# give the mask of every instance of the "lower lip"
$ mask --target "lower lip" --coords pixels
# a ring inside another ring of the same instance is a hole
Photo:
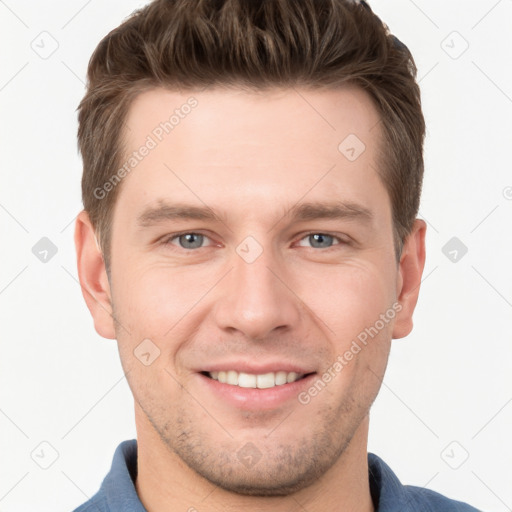
[[[290,400],[294,400],[298,401],[298,395],[310,386],[312,381],[316,374],[312,374],[294,382],[263,389],[255,388],[245,388],[233,385],[223,383],[199,373],[198,375],[201,381],[208,389],[212,393],[225,402],[240,409],[251,410],[270,410],[278,408]]]

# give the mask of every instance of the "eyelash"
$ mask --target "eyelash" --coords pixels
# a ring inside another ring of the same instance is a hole
[[[348,245],[350,244],[349,240],[348,240],[336,235],[324,232],[316,231],[312,231],[304,234],[298,241],[301,241],[308,237],[312,235],[321,235],[330,237],[339,242],[329,247],[322,249],[311,247],[309,248],[313,249],[327,251],[333,249],[337,246],[342,245]],[[192,231],[184,231],[186,232],[176,233],[163,239],[162,244],[167,247],[173,245],[172,241],[182,236],[189,234],[200,235],[206,238],[210,238],[203,233]],[[201,247],[193,249],[185,249],[185,248],[176,246],[176,249],[180,249],[187,252],[193,252],[207,247]]]

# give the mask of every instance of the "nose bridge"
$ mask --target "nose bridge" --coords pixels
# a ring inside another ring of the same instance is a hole
[[[247,237],[237,248],[231,260],[232,264],[232,270],[225,282],[216,306],[216,320],[220,328],[227,329],[236,329],[251,339],[263,339],[277,328],[296,326],[300,319],[299,301],[283,282],[287,280],[280,276],[283,266],[270,247],[265,249],[252,237]]]

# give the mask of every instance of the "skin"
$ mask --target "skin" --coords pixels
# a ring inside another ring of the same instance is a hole
[[[113,215],[110,281],[86,211],[78,216],[75,235],[80,282],[99,335],[117,340],[121,361],[134,397],[138,446],[137,492],[149,512],[164,510],[247,511],[335,510],[343,502],[343,510],[363,512],[374,511],[369,490],[367,455],[369,410],[379,390],[386,367],[392,338],[402,338],[410,332],[425,259],[425,222],[416,220],[397,262],[394,249],[390,198],[377,171],[381,165],[378,156],[381,135],[378,114],[366,92],[353,87],[334,90],[277,89],[258,93],[221,89],[181,93],[156,89],[142,93],[130,108],[125,136],[127,154],[141,146],[154,128],[193,95],[199,103],[122,181]],[[292,361],[322,375],[365,329],[371,326],[395,304],[400,310],[307,405],[294,396],[275,407],[236,406],[220,397],[199,372],[210,364],[236,361]],[[359,218],[293,220],[285,214],[298,202],[335,200],[360,204],[373,214],[369,221]],[[160,201],[210,207],[222,220],[165,219],[147,226],[137,224],[139,215]],[[351,162],[337,148],[348,134],[355,134],[365,145],[365,152]],[[133,353],[143,339],[150,339],[161,352],[147,367]],[[251,235],[263,251],[251,264],[240,257],[236,247]],[[238,453],[247,444],[261,456],[251,468],[242,463]],[[185,232],[206,235],[195,245],[186,239],[171,236]],[[333,235],[315,243],[310,233]]]

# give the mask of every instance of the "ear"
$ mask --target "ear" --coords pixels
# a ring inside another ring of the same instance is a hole
[[[86,211],[82,211],[77,217],[75,227],[75,245],[77,253],[77,260],[78,274],[83,296],[94,321],[95,329],[100,336],[110,339],[115,339],[115,331],[114,320],[112,315],[111,294],[102,253],[97,243],[93,226]]]
[[[405,337],[410,333],[413,327],[412,317],[418,298],[423,270],[425,262],[425,243],[426,223],[420,219],[416,219],[411,232],[405,240],[399,264],[399,270],[397,280],[397,293],[398,301],[402,308],[396,317],[392,337],[396,339]]]

